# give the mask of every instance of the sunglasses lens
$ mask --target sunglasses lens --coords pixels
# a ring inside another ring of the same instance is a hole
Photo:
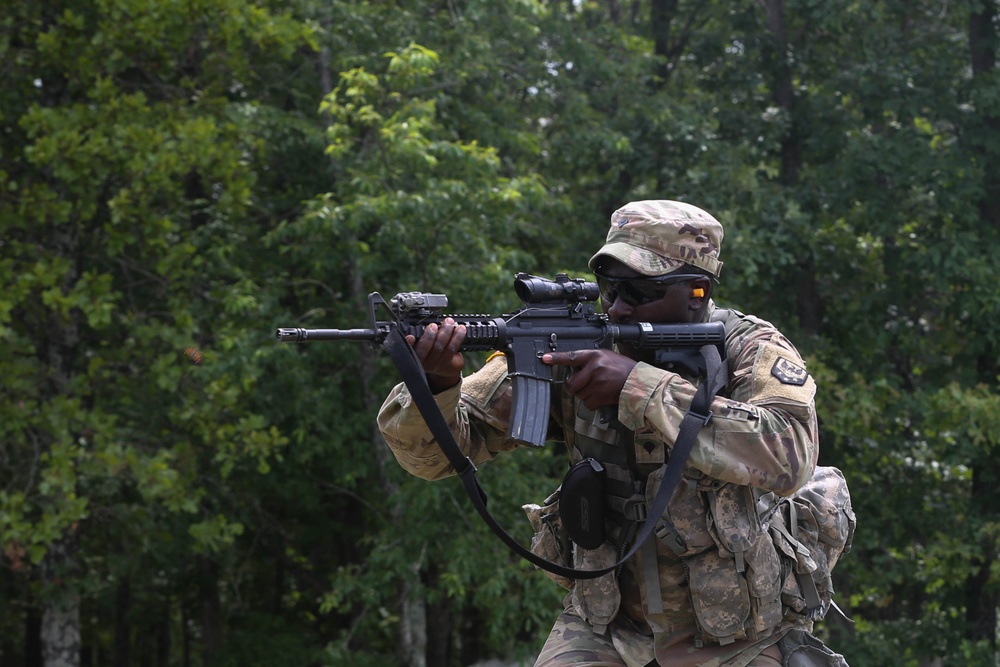
[[[601,276],[597,276],[597,283],[601,298],[609,307],[618,297],[618,291],[615,282],[607,278]]]
[[[647,304],[661,299],[666,295],[669,285],[691,280],[698,278],[700,276],[687,274],[679,274],[650,279],[620,279],[596,276],[601,297],[605,304],[609,306],[617,299],[621,299],[630,306],[638,306]]]
[[[639,280],[635,281],[610,279],[598,276],[597,282],[602,300],[609,306],[618,299],[622,299],[627,304],[633,306],[643,305],[660,299],[665,295],[665,290],[661,285],[647,281]]]

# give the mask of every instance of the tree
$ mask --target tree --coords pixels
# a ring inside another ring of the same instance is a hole
[[[855,664],[993,664],[997,605],[996,446],[998,173],[995,2],[701,2],[335,2],[65,0],[8,6],[0,23],[0,128],[0,461],[0,590],[12,612],[0,620],[0,650],[29,664],[56,663],[451,665],[536,650],[558,607],[559,590],[503,549],[470,511],[457,484],[413,481],[396,466],[372,426],[379,402],[397,378],[384,357],[360,345],[276,345],[275,326],[364,326],[367,292],[443,291],[457,312],[506,312],[518,305],[509,284],[515,270],[582,275],[614,209],[635,198],[682,198],[715,213],[726,225],[720,302],[772,320],[798,344],[818,381],[823,461],[845,469],[860,520],[854,548],[835,573],[840,603],[856,621],[853,628],[830,618],[819,630]],[[524,543],[530,538],[518,505],[546,496],[563,468],[562,453],[548,448],[505,457],[479,472],[494,512]]]
[[[239,100],[240,82],[254,80],[254,62],[288,54],[309,32],[301,24],[252,5],[195,1],[181,13],[159,3],[110,1],[86,6],[68,3],[16,8],[4,22],[3,52],[11,80],[20,82],[5,116],[2,218],[4,230],[0,319],[4,341],[3,438],[5,475],[0,536],[29,618],[41,608],[41,650],[46,665],[80,665],[82,647],[90,643],[80,610],[117,587],[122,604],[128,605],[128,577],[148,569],[164,551],[199,555],[209,568],[242,529],[218,493],[232,470],[248,464],[263,467],[284,440],[260,415],[246,410],[254,371],[215,360],[241,335],[229,328],[253,294],[228,257],[251,237],[239,232],[253,182],[243,165],[254,148],[241,133],[251,109]],[[175,608],[171,590],[151,605],[151,615],[169,619]],[[173,563],[165,574],[182,582],[189,572]],[[202,601],[208,611],[216,594],[206,587]],[[206,618],[206,630],[219,624]]]

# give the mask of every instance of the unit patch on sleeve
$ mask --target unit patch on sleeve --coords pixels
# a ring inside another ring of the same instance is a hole
[[[779,405],[786,410],[790,410],[797,406],[802,409],[807,417],[810,413],[816,389],[815,380],[807,370],[806,364],[794,351],[783,345],[763,343],[759,347],[753,367],[750,403],[757,405]]]
[[[771,368],[771,375],[778,379],[783,384],[801,386],[805,384],[809,376],[807,371],[802,367],[783,357],[778,356]]]

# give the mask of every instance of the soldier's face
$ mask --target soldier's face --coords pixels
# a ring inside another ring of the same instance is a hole
[[[652,278],[643,276],[614,260],[608,260],[599,267],[598,283],[601,287],[603,310],[613,322],[623,323],[636,322],[665,323],[663,324],[694,322],[705,301],[706,297],[694,297],[694,289],[699,286],[706,295],[710,286],[708,277],[688,274],[681,270],[663,277]]]
[[[686,274],[678,280],[652,281],[618,262],[611,260],[599,266],[598,284],[602,287],[602,308],[612,322],[623,323],[647,322],[654,324],[679,324],[699,321],[708,296],[694,297],[694,288],[701,287],[703,296],[709,294],[710,282],[707,277]],[[654,351],[640,349],[628,344],[619,344],[617,351],[635,360],[653,363]],[[683,268],[678,273],[683,274]]]

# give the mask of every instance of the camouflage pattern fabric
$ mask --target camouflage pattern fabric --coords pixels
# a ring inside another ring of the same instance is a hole
[[[730,380],[723,392],[725,397],[716,397],[711,407],[714,420],[700,432],[688,464],[712,478],[735,484],[752,486],[788,497],[811,478],[818,456],[818,429],[814,409],[815,382],[808,374],[803,384],[789,385],[773,374],[772,370],[778,361],[805,371],[806,366],[794,346],[769,323],[731,311],[716,310],[712,305],[709,319],[725,321],[727,328],[727,352]],[[619,401],[619,419],[624,426],[639,433],[653,433],[661,442],[672,443],[697,387],[679,375],[640,362],[628,378]]]
[[[709,318],[726,322],[730,379],[722,396],[713,399],[713,420],[699,435],[688,463],[690,483],[681,485],[666,512],[693,552],[715,547],[715,538],[705,531],[707,520],[704,507],[695,495],[686,499],[680,489],[704,489],[727,484],[788,496],[810,479],[817,460],[817,428],[813,401],[815,385],[796,349],[770,323],[710,305]],[[753,641],[736,638],[732,644],[694,649],[697,610],[692,605],[686,565],[660,541],[657,545],[659,584],[664,612],[656,616],[647,610],[645,586],[636,557],[622,573],[622,590],[587,593],[583,588],[568,595],[575,620],[591,634],[594,627],[581,618],[581,612],[600,627],[611,610],[621,609],[608,628],[610,636],[621,638],[615,652],[640,651],[652,644],[661,660],[669,656],[670,664],[747,665],[768,642],[795,624],[779,620],[773,609],[763,609],[748,619],[750,631],[768,639]],[[435,396],[462,449],[479,465],[517,446],[506,438],[511,393],[505,359],[497,356],[459,385]],[[628,378],[619,403],[618,420],[634,434],[635,451],[655,470],[662,470],[662,463],[697,387],[688,378],[651,366],[639,363]],[[438,479],[454,473],[415,407],[405,387],[399,384],[387,398],[378,416],[378,424],[399,463],[409,472],[426,479]],[[553,394],[553,415],[562,432],[549,435],[564,438],[570,451],[574,452],[576,403],[561,392]],[[715,614],[732,602],[727,596],[742,589],[716,585],[700,611]],[[627,621],[637,621],[655,636],[632,646],[623,630]],[[705,565],[733,571],[733,559],[724,562],[716,559]],[[647,499],[656,493],[656,473],[646,482]],[[585,635],[571,633],[562,637],[582,642]],[[774,583],[760,581],[758,593]],[[562,585],[575,589],[575,583],[562,580]],[[735,620],[718,627],[738,626]],[[557,554],[551,543],[546,548]]]
[[[614,634],[620,639],[616,642],[612,635],[607,633],[600,635],[594,632],[590,625],[570,610],[566,610],[559,616],[535,663],[535,667],[561,667],[569,665],[587,665],[593,667],[644,667],[653,660],[652,637],[645,637],[634,631],[620,630]]]
[[[770,525],[773,543],[793,565],[784,582],[781,595],[786,617],[824,617],[831,605],[834,592],[831,573],[840,557],[851,550],[856,521],[847,484],[841,471],[834,467],[818,466],[811,480],[792,497],[779,505]],[[814,587],[821,604],[820,609],[809,609],[804,587]]]
[[[701,650],[679,645],[670,654],[661,654],[659,662],[654,657],[653,639],[633,629],[617,626],[609,633],[601,635],[594,632],[590,625],[574,614],[573,609],[567,609],[557,619],[533,667],[644,667],[658,665],[666,667],[782,667],[781,652],[778,647],[776,637],[757,649],[731,648],[726,651]]]
[[[686,264],[704,269],[716,277],[720,275],[723,263],[719,259],[723,234],[723,227],[714,217],[698,207],[682,202],[666,200],[632,202],[614,212],[605,245],[590,259],[589,268],[596,270],[602,257],[614,258],[642,275],[655,276],[670,273]]]
[[[786,388],[770,371],[779,357],[805,371],[806,365],[792,344],[766,321],[725,310],[718,310],[710,303],[710,320],[726,320],[730,380],[723,394],[712,402],[713,422],[700,433],[688,464],[706,475],[725,482],[752,486],[787,497],[811,478],[818,455],[818,433],[814,405],[815,384],[811,376],[802,384]],[[506,437],[511,401],[506,359],[499,355],[458,385],[434,396],[464,453],[478,465],[518,446]],[[672,443],[697,387],[677,374],[640,362],[629,376],[619,401],[619,420],[639,437]],[[378,425],[396,459],[405,470],[423,479],[436,480],[455,474],[425,423],[402,382],[389,393],[377,417]],[[563,424],[562,435],[572,449],[572,429]],[[566,415],[560,404],[552,405],[557,420]]]
[[[492,358],[478,373],[464,379],[459,385],[435,395],[435,399],[462,450],[477,466],[496,457],[499,453],[515,449],[518,444],[507,440],[506,433],[511,406],[510,382],[507,378],[507,363],[504,356]],[[404,384],[400,383],[390,392],[377,416],[378,425],[398,462],[405,470],[418,477],[429,480],[439,479],[456,474],[431,434]]]
[[[728,384],[710,406],[713,418],[698,434],[681,482],[657,523],[657,535],[614,575],[590,581],[557,579],[567,590],[565,606],[535,664],[544,667],[575,665],[643,667],[652,664],[674,667],[776,667],[784,650],[804,667],[847,664],[823,662],[822,644],[810,635],[815,609],[793,584],[814,581],[826,603],[833,587],[823,574],[849,546],[853,525],[848,496],[825,483],[810,495],[796,495],[813,477],[819,451],[814,382],[797,350],[771,323],[733,311],[717,309],[711,301],[705,318],[725,323]],[[591,455],[605,466],[606,543],[591,551],[572,546],[560,521],[558,490],[541,504],[523,506],[536,532],[531,549],[549,560],[591,569],[611,564],[637,524],[655,496],[681,422],[697,389],[698,380],[640,362],[631,371],[621,392],[616,418],[607,421],[561,390],[560,375],[553,385],[549,438],[565,441],[571,464]],[[719,277],[723,227],[712,215],[683,201],[634,201],[614,212],[604,246],[589,261],[595,271],[611,258],[648,277],[694,267]],[[463,452],[478,466],[519,445],[506,437],[512,402],[506,359],[501,355],[435,398]],[[378,425],[400,465],[414,475],[433,480],[455,474],[402,384],[389,394],[378,415]],[[778,503],[772,516],[758,514],[758,504],[766,498]],[[818,511],[798,513],[805,521],[789,520],[801,501]],[[832,548],[813,550],[804,545],[815,537]]]

